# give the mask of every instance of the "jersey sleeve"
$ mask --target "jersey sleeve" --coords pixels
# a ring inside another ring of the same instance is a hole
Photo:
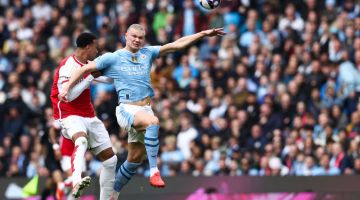
[[[100,76],[96,78],[95,77],[95,81],[102,83],[109,83],[109,84],[114,82],[114,80],[112,78],[104,76]]]
[[[57,84],[59,93],[60,92],[62,92],[63,87],[62,85],[67,82],[68,82],[70,78],[72,73],[76,70],[76,66],[69,64],[65,64],[64,66],[60,68],[59,73],[59,78]]]
[[[66,98],[69,102],[73,101],[75,99],[79,96],[80,96],[83,91],[89,87],[91,83],[93,79],[94,81],[94,77],[90,74],[90,75],[85,78],[85,79],[78,83],[71,89],[70,89]]]
[[[69,80],[71,76],[71,75],[76,68],[74,65],[66,64],[64,66],[60,68],[59,73],[59,78],[58,82],[61,84],[65,83],[65,82],[69,81]]]
[[[149,46],[147,47],[151,54],[152,61],[153,60],[155,60],[158,56],[159,58],[160,50],[160,46]]]
[[[95,61],[97,70],[102,70],[110,66],[116,59],[116,55],[113,53],[106,53],[98,57],[93,61]]]

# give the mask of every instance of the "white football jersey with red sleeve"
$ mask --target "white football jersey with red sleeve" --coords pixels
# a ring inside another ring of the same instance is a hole
[[[90,90],[89,88],[85,89],[77,98],[70,102],[59,101],[58,96],[62,89],[62,84],[68,81],[71,75],[76,69],[81,67],[84,65],[76,59],[74,55],[72,55],[62,60],[57,68],[53,83],[50,97],[52,102],[54,119],[60,119],[65,118],[68,116],[73,115],[85,117],[94,117],[95,115],[94,109],[92,103],[91,104]]]

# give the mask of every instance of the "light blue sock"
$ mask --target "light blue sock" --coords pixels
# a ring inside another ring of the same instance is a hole
[[[147,154],[147,157],[149,161],[150,168],[157,168],[157,157],[159,149],[159,143],[158,134],[160,126],[158,125],[151,125],[146,128],[145,138],[145,146]]]
[[[142,164],[140,163],[135,163],[129,162],[126,160],[119,168],[115,177],[114,190],[118,192],[120,192],[122,188],[126,185],[131,178],[136,172],[137,168]]]

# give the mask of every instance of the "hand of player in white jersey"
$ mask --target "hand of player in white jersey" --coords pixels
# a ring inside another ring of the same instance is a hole
[[[60,96],[60,93],[58,96],[59,101],[67,102],[69,101],[65,98],[67,97],[63,98],[64,97]]]
[[[67,102],[67,98],[66,97],[68,94],[69,88],[69,84],[65,84],[67,83],[63,84],[62,92],[60,94],[59,92],[58,99],[61,101]]]
[[[91,75],[95,78],[100,77],[102,75],[100,71],[93,71],[95,72],[91,72]]]
[[[224,32],[224,28],[213,28],[215,29],[211,29],[203,31],[202,32],[207,36],[211,37],[212,36],[222,36],[227,34]]]

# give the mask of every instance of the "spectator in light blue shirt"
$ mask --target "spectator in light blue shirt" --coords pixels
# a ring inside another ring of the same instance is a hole
[[[197,69],[193,66],[189,64],[188,57],[187,55],[183,55],[182,59],[181,57],[181,62],[179,66],[173,71],[172,76],[176,81],[180,84],[180,83],[185,72],[185,69],[188,69],[190,74],[190,77],[195,78],[199,76],[199,70]]]
[[[200,47],[199,53],[200,57],[202,60],[209,59],[211,57],[211,53],[213,52],[217,52],[219,50],[220,46],[218,43],[218,38],[216,37],[210,37],[212,38],[207,38],[206,42],[203,42]]]
[[[296,173],[293,175],[302,176],[309,176],[313,175],[313,173],[316,168],[314,158],[311,156],[307,156],[305,159],[304,163],[299,167],[296,168],[294,172]]]
[[[3,72],[7,74],[11,72],[12,70],[12,66],[8,59],[1,54],[1,50],[0,52],[0,72]]]
[[[291,169],[290,172],[291,175],[300,175],[305,167],[306,166],[305,163],[305,157],[303,153],[299,153],[296,158],[296,160],[295,160]]]
[[[347,60],[343,62],[342,62],[339,67],[339,80],[341,84],[345,86],[344,91],[345,95],[353,91],[360,86],[360,74],[353,63],[351,61]],[[348,55],[346,52],[346,57],[348,57]]]
[[[193,4],[189,2],[185,2],[184,14],[184,19],[183,32],[183,36],[186,36],[191,35],[195,33],[194,18],[194,9]]]
[[[216,159],[214,155],[213,154],[212,150],[208,149],[206,151],[205,149],[204,155],[206,163],[205,165],[204,172],[205,174],[211,176],[209,175],[214,175],[220,168],[219,163],[219,159]]]
[[[312,174],[316,176],[320,176],[329,175],[329,176],[340,175],[340,169],[336,167],[331,167],[330,164],[330,158],[328,154],[325,154],[321,157],[320,162],[320,166],[313,169]]]
[[[248,30],[244,33],[241,35],[240,40],[240,46],[243,47],[247,48],[252,44],[254,37],[260,33],[260,32],[256,30],[255,21],[251,20],[247,20],[247,24]]]
[[[176,137],[174,136],[169,136],[165,138],[165,144],[162,148],[162,153],[160,157],[162,164],[162,173],[164,176],[168,176],[170,175],[169,172],[170,165],[174,164],[177,165],[181,163],[185,159],[184,156],[180,150],[176,148]]]

